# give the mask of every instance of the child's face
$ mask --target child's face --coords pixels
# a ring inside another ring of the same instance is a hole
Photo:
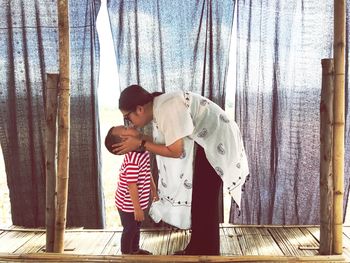
[[[134,136],[138,136],[139,134],[139,133],[136,128],[132,127],[128,127],[126,128],[125,128],[123,132],[124,132],[124,135]]]

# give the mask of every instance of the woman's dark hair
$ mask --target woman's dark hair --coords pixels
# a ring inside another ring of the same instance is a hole
[[[162,92],[158,92],[150,93],[144,89],[139,85],[134,84],[129,86],[122,91],[119,98],[119,108],[120,110],[131,111],[135,111],[137,106],[142,106],[154,100],[153,99],[153,98],[162,94],[164,94]]]
[[[108,150],[110,152],[113,154],[117,154],[114,152],[113,153],[113,149],[112,145],[118,143],[119,143],[123,140],[122,139],[120,136],[113,134],[113,128],[115,127],[112,127],[108,132],[105,139],[105,146]]]

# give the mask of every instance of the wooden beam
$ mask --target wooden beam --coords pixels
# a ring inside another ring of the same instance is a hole
[[[331,255],[333,250],[332,244],[333,238],[333,165],[332,167],[333,159],[333,96],[334,74],[334,70],[333,59],[322,59],[322,87],[321,92],[320,115],[320,254],[325,255]]]
[[[334,67],[335,71],[334,84],[334,126],[333,135],[334,137],[333,141],[334,145],[333,152],[334,202],[334,211],[333,236],[334,234],[333,251],[334,254],[342,254],[343,250],[342,234],[343,220],[344,170],[344,133],[345,111],[345,42],[346,4],[346,0],[334,0]]]
[[[55,223],[55,218],[56,200],[55,196],[56,188],[56,134],[57,126],[56,128],[57,112],[57,100],[58,90],[59,74],[47,74],[46,87],[46,127],[45,132],[46,148],[45,154],[46,162],[45,160],[46,174],[46,214],[45,218],[46,222],[46,252],[53,252],[54,241]]]
[[[70,121],[70,48],[69,44],[70,40],[69,33],[69,0],[60,0],[57,2],[58,12],[59,42],[59,56],[60,80],[58,116],[58,163],[57,176],[58,174],[57,183],[57,205],[55,225],[55,233],[54,252],[63,253],[64,249],[64,234],[66,225],[67,203],[68,190],[69,168],[69,143]]]
[[[21,260],[24,262],[30,261],[41,262],[153,262],[151,263],[160,262],[323,262],[333,262],[337,261],[344,262],[344,258],[341,256],[263,256],[265,255],[257,256],[173,256],[169,255],[165,256],[146,255],[123,255],[119,256],[95,255],[84,255],[64,254],[48,253],[26,254],[0,254],[0,261],[10,260],[15,261]]]

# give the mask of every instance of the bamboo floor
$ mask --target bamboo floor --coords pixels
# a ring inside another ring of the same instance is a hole
[[[221,256],[172,256],[173,252],[184,248],[189,240],[190,232],[168,228],[156,229],[142,229],[140,243],[141,248],[151,251],[155,255],[151,256],[121,255],[120,246],[121,229],[111,230],[95,230],[73,229],[67,230],[65,236],[65,250],[64,254],[44,253],[46,238],[44,229],[26,229],[15,227],[7,229],[0,229],[0,262],[350,262],[350,227],[343,227],[343,243],[344,249],[342,255],[322,256],[318,254],[319,242],[319,226],[276,226],[272,225],[262,226],[241,225],[241,226],[225,224],[221,226],[220,231]]]

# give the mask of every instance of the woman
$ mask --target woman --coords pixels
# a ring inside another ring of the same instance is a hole
[[[219,228],[218,199],[222,180],[224,184],[224,190],[229,192],[236,203],[240,204],[242,186],[248,174],[248,164],[241,136],[237,124],[233,121],[228,119],[224,110],[206,98],[194,93],[180,91],[163,94],[159,93],[151,94],[138,85],[131,85],[121,92],[119,103],[119,107],[126,121],[140,128],[153,121],[153,126],[157,137],[153,140],[143,135],[135,136],[126,136],[123,142],[116,145],[115,152],[122,154],[139,148],[143,148],[157,155],[158,168],[162,158],[171,162],[169,157],[187,159],[193,155],[188,152],[184,152],[184,147],[188,141],[194,141],[197,149],[195,155],[193,179],[191,217],[192,229],[190,241],[185,250],[175,253],[186,255],[220,255]]]

